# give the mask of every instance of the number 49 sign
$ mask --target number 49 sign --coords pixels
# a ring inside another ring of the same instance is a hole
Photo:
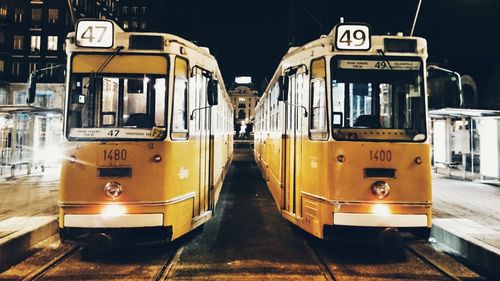
[[[81,20],[77,22],[76,31],[76,45],[79,47],[107,48],[113,47],[114,35],[113,24],[111,21],[101,20]]]
[[[335,44],[336,49],[343,50],[369,50],[371,46],[370,33],[370,29],[368,25],[360,24],[341,24],[337,26]]]

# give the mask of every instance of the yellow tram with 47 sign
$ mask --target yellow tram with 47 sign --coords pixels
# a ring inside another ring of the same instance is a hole
[[[427,47],[425,39],[400,35],[372,35],[369,25],[356,23],[342,23],[335,26],[330,33],[301,47],[292,47],[284,56],[256,109],[254,156],[279,210],[284,218],[317,237],[326,238],[347,233],[379,233],[388,228],[408,231],[427,236],[431,228],[432,202],[430,163],[430,146],[427,140],[427,119],[426,70]]]
[[[169,241],[177,238],[200,226],[213,216],[223,182],[232,158],[233,110],[217,62],[207,49],[171,34],[123,32],[115,23],[105,20],[83,19],[77,22],[76,31],[67,36],[67,90],[64,133],[65,137],[59,200],[59,227],[61,238],[72,240],[89,239],[101,246],[102,241],[120,237],[120,241],[141,242],[146,239]]]

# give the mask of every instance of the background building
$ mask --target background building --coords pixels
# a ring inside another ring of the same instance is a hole
[[[229,88],[228,92],[231,97],[234,108],[234,129],[236,133],[236,137],[245,138],[249,138],[253,128],[253,122],[255,115],[255,108],[257,104],[260,97],[258,91],[252,83],[251,80],[245,79],[238,79],[242,77],[236,77],[235,81]],[[246,136],[242,136],[240,132],[242,126],[244,127],[243,132],[246,132]]]
[[[65,40],[68,33],[74,30],[73,21],[82,18],[91,18],[110,19],[121,25],[126,31],[143,31],[152,27],[148,13],[152,10],[149,6],[151,1],[127,0],[74,0],[70,2],[61,0],[0,0],[0,175],[23,167],[30,172],[32,168],[42,168],[47,165],[59,164],[60,159],[45,156],[60,153],[62,138],[62,114],[64,105],[66,56],[65,51]],[[38,82],[35,103],[31,106],[26,105],[28,76],[35,71],[40,71],[41,77]]]

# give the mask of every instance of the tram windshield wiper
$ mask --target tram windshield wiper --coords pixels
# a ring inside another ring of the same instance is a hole
[[[377,51],[380,55],[381,56],[382,56],[384,60],[387,64],[390,70],[394,70],[393,69],[389,61],[386,56],[384,51],[381,49],[377,49]]]
[[[88,81],[84,86],[85,90],[86,89],[88,88],[90,83],[97,77],[97,74],[101,73],[111,61],[115,58],[118,53],[124,49],[124,47],[122,46],[117,46],[114,51],[99,67],[96,72],[92,72],[92,73],[89,80]]]

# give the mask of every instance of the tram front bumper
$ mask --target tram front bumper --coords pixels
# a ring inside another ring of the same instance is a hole
[[[153,213],[151,214],[117,214],[113,215],[109,214],[64,214],[63,221],[63,227],[99,228],[125,228],[152,227],[163,226],[163,214],[159,213]]]
[[[428,216],[424,214],[384,214],[362,213],[333,213],[333,219],[334,225],[345,226],[352,226],[375,227],[428,227]]]

